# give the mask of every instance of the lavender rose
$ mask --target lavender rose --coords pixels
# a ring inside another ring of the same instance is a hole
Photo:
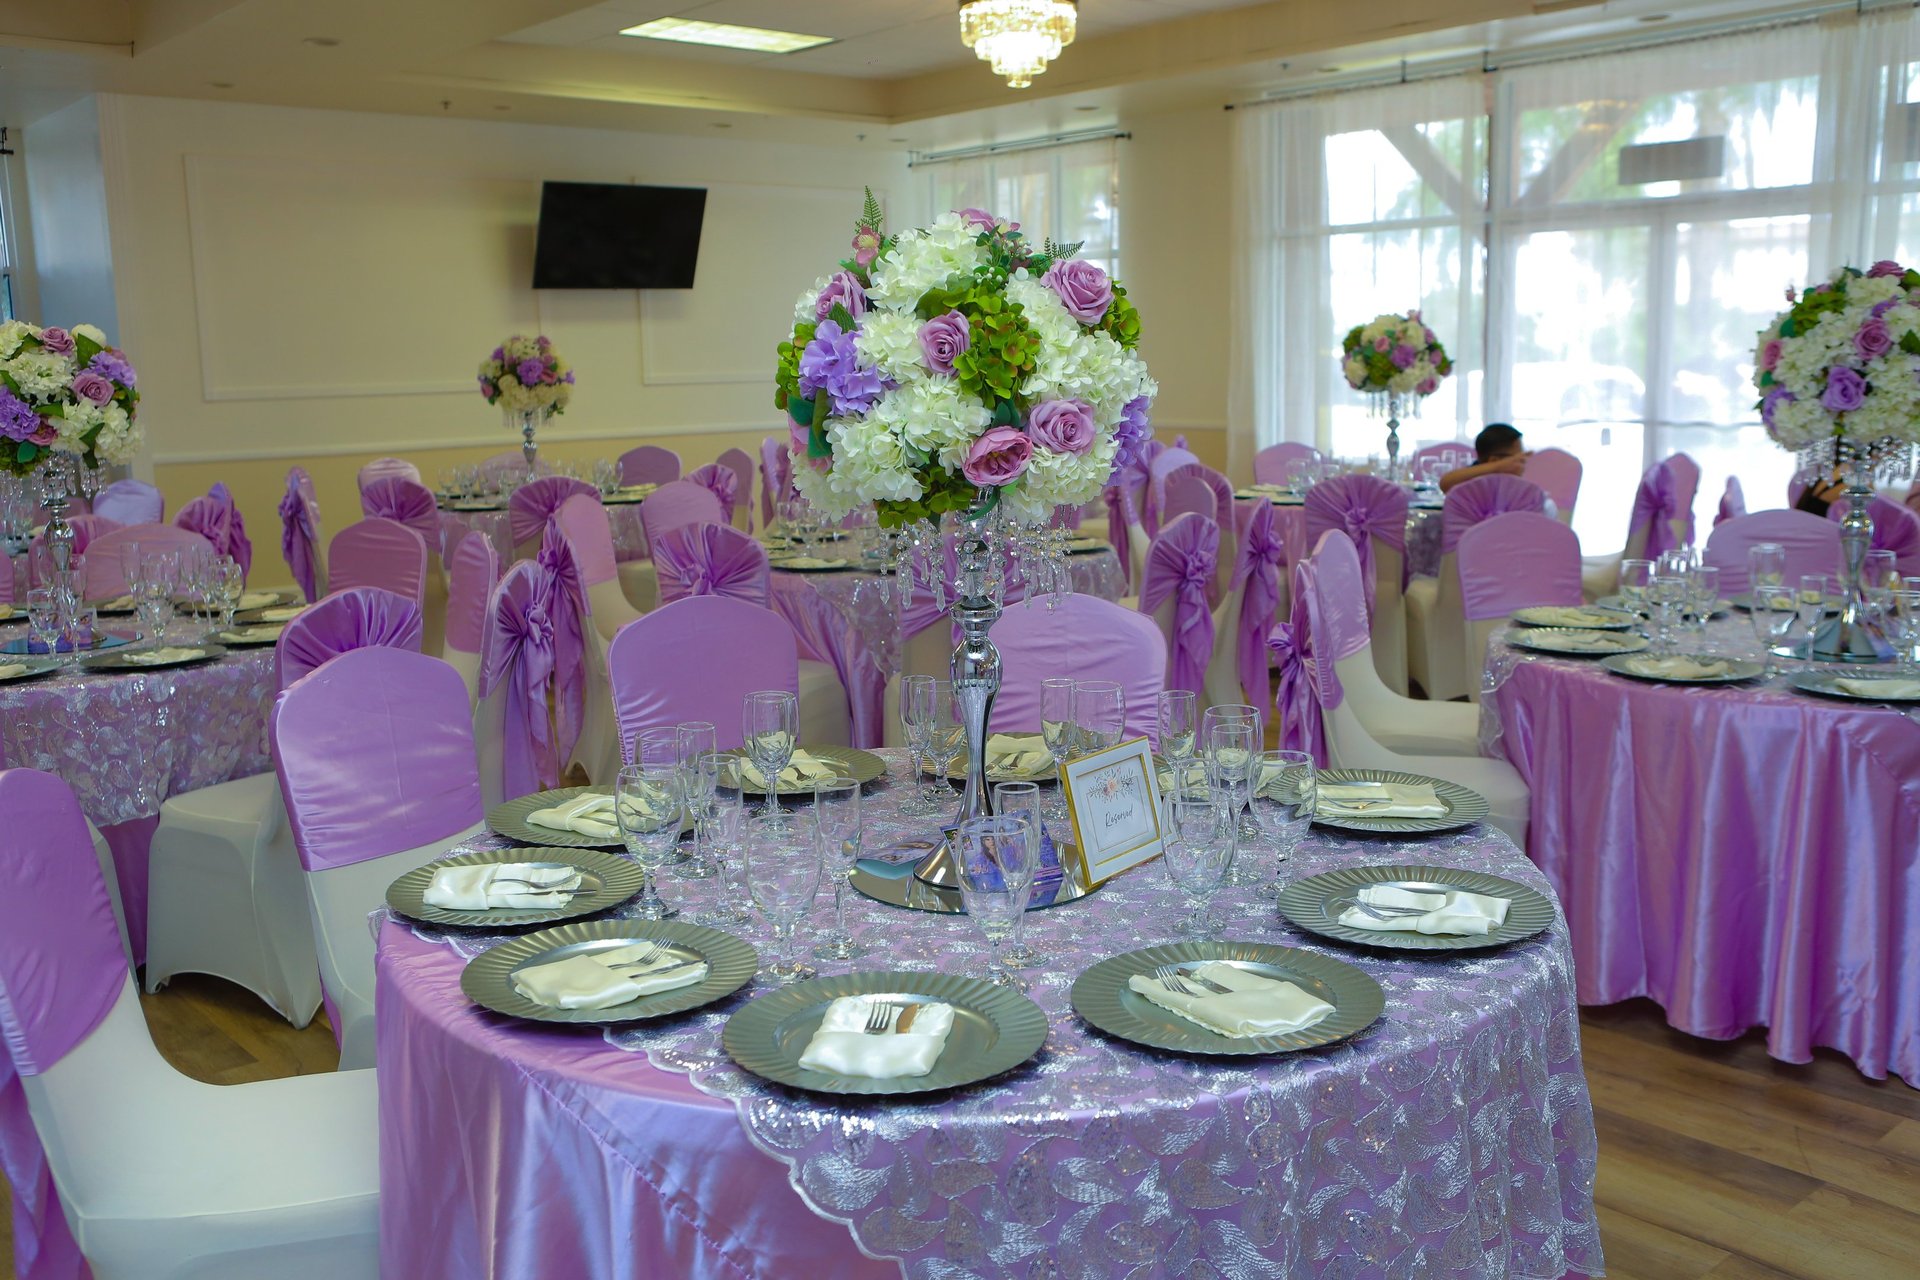
[[[71,385],[75,395],[98,406],[102,406],[111,401],[115,392],[112,382],[98,373],[90,371],[82,371],[75,376]]]
[[[529,357],[520,361],[515,368],[515,376],[524,388],[538,385],[546,372],[546,363],[537,357]]]
[[[1855,350],[1862,360],[1872,360],[1884,355],[1893,348],[1894,340],[1885,322],[1878,318],[1871,318],[1863,323],[1852,339]]]
[[[1113,301],[1113,289],[1106,272],[1095,264],[1079,260],[1056,262],[1042,277],[1042,283],[1057,294],[1068,312],[1082,324],[1093,325],[1102,319]]]
[[[1390,359],[1395,368],[1405,370],[1413,364],[1418,354],[1411,345],[1401,344],[1394,347],[1390,354]]]
[[[1028,434],[1035,443],[1055,453],[1081,455],[1089,451],[1097,439],[1097,430],[1093,418],[1091,405],[1081,399],[1048,400],[1034,406],[1029,416]]]
[[[1860,408],[1864,402],[1867,386],[1865,379],[1857,372],[1845,366],[1837,366],[1829,370],[1826,387],[1821,397],[1821,406],[1834,413],[1848,412]]]
[[[984,210],[970,207],[956,211],[963,221],[984,231],[999,231],[1006,233],[1019,230],[1021,223],[1003,218]]]
[[[41,332],[39,341],[44,349],[58,355],[71,357],[76,349],[73,337],[67,330],[56,327],[48,327]]]
[[[1033,451],[1033,444],[1029,438],[1016,429],[1002,426],[990,429],[974,442],[963,461],[962,472],[971,483],[985,487],[1000,487],[1011,483],[1027,470]]]
[[[1776,338],[1768,341],[1762,349],[1760,357],[1760,369],[1770,371],[1777,367],[1783,351],[1783,345],[1781,340]]]
[[[1904,275],[1906,269],[1899,263],[1892,260],[1880,260],[1871,267],[1866,274],[1870,278],[1898,277]]]
[[[864,289],[857,278],[843,269],[833,274],[817,299],[815,306],[815,320],[820,321],[828,319],[835,304],[841,305],[853,320],[858,321],[868,310],[868,302]]]
[[[0,436],[18,442],[28,440],[43,427],[40,417],[33,407],[4,386],[0,384]]]
[[[966,316],[956,310],[926,321],[918,331],[918,339],[926,365],[934,373],[949,376],[954,374],[954,360],[970,347],[970,328]]]
[[[1417,383],[1415,390],[1417,394],[1424,396],[1433,394],[1437,390],[1439,383],[1437,378],[1429,377]]]

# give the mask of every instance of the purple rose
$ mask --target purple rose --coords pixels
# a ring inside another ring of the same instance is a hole
[[[1113,475],[1117,476],[1121,470],[1134,464],[1140,457],[1152,435],[1148,412],[1150,401],[1145,395],[1129,401],[1123,408],[1120,419],[1115,428],[1115,435],[1118,446],[1115,458]]]
[[[1042,277],[1042,283],[1057,294],[1068,312],[1082,324],[1094,325],[1102,319],[1113,302],[1113,289],[1106,272],[1095,264],[1079,260],[1056,262]]]
[[[1390,340],[1383,335],[1376,338],[1373,343],[1373,347],[1376,352],[1385,353],[1390,350],[1391,345]]]
[[[1420,381],[1416,386],[1416,393],[1423,396],[1432,394],[1437,390],[1439,383],[1437,378],[1429,377]]]
[[[515,368],[515,375],[523,387],[538,386],[546,370],[545,363],[537,357],[529,357],[520,361]]]
[[[1401,344],[1394,347],[1390,354],[1390,360],[1396,369],[1405,370],[1413,364],[1418,354],[1411,345]]]
[[[926,321],[918,331],[918,339],[926,365],[934,373],[950,376],[954,373],[954,360],[970,347],[970,328],[967,318],[957,310]]]
[[[494,362],[504,364],[506,359],[504,351],[502,347],[496,347],[492,352],[490,358]]]
[[[1029,416],[1028,433],[1034,442],[1055,453],[1081,455],[1093,448],[1097,435],[1091,405],[1080,399],[1047,400],[1034,406]]]
[[[0,436],[17,442],[28,440],[43,427],[40,416],[32,406],[4,386],[0,384]]]
[[[38,339],[45,350],[64,356],[71,356],[75,349],[74,339],[67,330],[56,327],[48,327],[41,332]]]
[[[1883,300],[1873,306],[1870,310],[1870,316],[1877,318],[1882,317],[1889,311],[1902,303],[1903,299],[1897,297]]]
[[[484,398],[490,402],[497,396],[498,390],[494,383],[485,375],[480,375],[478,379],[481,392]]]
[[[1782,343],[1780,339],[1776,338],[1768,341],[1762,348],[1759,364],[1761,369],[1765,371],[1771,371],[1777,366],[1782,353]]]
[[[1863,323],[1852,339],[1856,352],[1863,361],[1869,361],[1884,355],[1893,348],[1894,341],[1888,327],[1882,319],[1872,318]]]
[[[1775,388],[1767,393],[1760,404],[1760,415],[1770,433],[1774,428],[1774,419],[1779,404],[1796,402],[1797,398],[1792,392],[1784,388]]]
[[[138,384],[135,371],[119,349],[108,348],[96,353],[87,367],[123,387],[132,388]]]
[[[814,338],[803,350],[799,364],[799,387],[803,397],[813,397],[819,389],[827,392],[833,414],[842,415],[864,413],[886,388],[877,370],[859,365],[853,334],[842,331],[836,322],[827,320],[819,323]],[[816,403],[816,415],[822,410]]]
[[[1899,263],[1892,260],[1880,260],[1871,267],[1866,274],[1870,278],[1898,277],[1904,275],[1906,269]]]
[[[989,231],[999,230],[1003,232],[1010,232],[1018,230],[1021,224],[1011,220],[1002,218],[984,210],[970,207],[956,211],[965,222],[982,230]]]
[[[1829,370],[1826,387],[1821,397],[1821,405],[1828,410],[1837,413],[1848,412],[1860,408],[1864,402],[1867,386],[1865,379],[1857,371],[1845,366],[1835,366]]]
[[[962,472],[971,483],[985,487],[998,487],[1014,482],[1026,469],[1033,453],[1033,444],[1028,437],[1016,429],[1002,426],[990,429],[974,442],[963,461]]]
[[[858,279],[848,272],[844,270],[834,273],[817,299],[815,306],[815,321],[827,320],[835,304],[841,305],[853,320],[858,321],[867,312],[868,304],[864,290]]]
[[[114,397],[115,389],[111,381],[98,373],[90,371],[82,371],[75,376],[72,382],[72,389],[75,395],[98,406],[106,405]]]

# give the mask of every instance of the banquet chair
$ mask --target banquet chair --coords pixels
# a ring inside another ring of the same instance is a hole
[[[1714,524],[1716,528],[1727,521],[1747,514],[1742,485],[1737,476],[1730,475],[1727,479],[1723,494],[1717,509]]]
[[[577,496],[587,497],[598,506],[602,501],[600,491],[590,483],[572,477],[557,475],[534,479],[515,490],[508,500],[510,535],[516,560],[532,558],[537,554],[542,539],[562,504]]]
[[[285,490],[279,508],[282,524],[282,551],[290,572],[309,604],[327,593],[327,576],[324,546],[321,535],[321,514],[310,475],[304,467],[296,465],[288,470]]]
[[[1514,512],[1493,516],[1464,532],[1455,554],[1466,630],[1463,640],[1469,667],[1482,670],[1491,634],[1517,609],[1536,606],[1576,606],[1582,604],[1579,541],[1572,529],[1558,520],[1530,512]],[[1477,680],[1468,691],[1470,701],[1479,702],[1480,686]],[[1468,738],[1468,753],[1478,751],[1473,738]]]
[[[1562,449],[1550,447],[1533,452],[1527,457],[1522,478],[1541,487],[1554,505],[1554,518],[1570,526],[1582,479],[1583,466],[1576,456]]]
[[[1206,669],[1203,705],[1244,704],[1263,708],[1271,704],[1272,694],[1268,637],[1276,623],[1281,600],[1280,577],[1284,560],[1284,545],[1274,507],[1269,502],[1254,503],[1243,525],[1227,592],[1214,612],[1213,656]]]
[[[618,459],[621,484],[626,485],[651,484],[662,485],[678,480],[681,476],[682,462],[677,452],[659,446],[643,445],[625,452]]]
[[[489,538],[465,538],[454,553],[449,568],[448,612],[442,658],[459,672],[468,689],[470,703],[477,703],[485,618],[489,600],[501,573],[497,552]]]
[[[730,525],[705,522],[680,526],[663,535],[653,549],[662,606],[691,595],[725,595],[764,607],[769,607],[769,563],[766,549],[758,540]]]
[[[0,857],[0,1022],[8,1029],[0,1055],[0,1160],[13,1184],[16,1264],[22,1276],[92,1276],[97,1280],[231,1280],[268,1275],[280,1280],[372,1280],[378,1273],[378,1128],[375,1073],[333,1072],[230,1086],[208,1085],[178,1073],[156,1050],[114,934],[108,899],[77,803],[67,784],[49,774],[16,768],[0,774],[0,810],[8,814]]]
[[[1216,639],[1212,597],[1220,551],[1220,532],[1217,523],[1208,515],[1189,512],[1172,517],[1154,538],[1148,554],[1138,608],[1151,619],[1165,642],[1168,656],[1164,687],[1203,694],[1206,670],[1214,654]]]
[[[992,635],[1002,661],[1002,685],[991,712],[989,730],[998,733],[1040,733],[1041,681],[1054,677],[1115,681],[1121,685],[1125,700],[1125,737],[1152,737],[1156,733],[1157,699],[1167,680],[1168,649],[1161,631],[1147,615],[1095,596],[1075,594],[1035,596],[1005,610]]]
[[[1895,552],[1897,572],[1902,576],[1920,575],[1920,516],[1900,503],[1876,494],[1869,500],[1868,509],[1872,524],[1870,548],[1876,550],[1889,550]],[[1837,524],[1844,519],[1851,505],[1848,499],[1842,498],[1829,506],[1828,519]]]
[[[269,724],[274,759],[305,881],[329,1015],[341,1048],[342,1071],[374,1063],[374,946],[366,921],[396,877],[443,855],[484,828],[472,717],[458,673],[438,659],[387,646],[346,652],[296,681],[279,695]]]
[[[445,527],[432,492],[419,480],[391,474],[369,481],[362,489],[362,509],[365,517],[389,519],[409,527],[420,535],[428,555],[421,601],[427,653],[438,654],[443,647],[448,587],[444,561]]]
[[[699,522],[726,523],[720,501],[709,488],[685,480],[676,480],[663,484],[640,505],[639,518],[647,545],[651,549],[657,539],[673,528]],[[623,563],[619,569],[622,590],[634,607],[644,613],[659,604],[658,570],[650,559]]]
[[[1449,754],[1413,744],[1423,737],[1438,745],[1474,741],[1477,736],[1476,708],[1401,698],[1381,683],[1369,653],[1370,639],[1360,602],[1364,584],[1356,551],[1343,533],[1329,532],[1318,542],[1313,555],[1296,567],[1296,591],[1305,596],[1314,660],[1314,689],[1330,767],[1386,769],[1433,776],[1471,788],[1488,800],[1490,821],[1525,851],[1529,816],[1529,788],[1511,764],[1465,752]],[[1375,726],[1393,726],[1399,746],[1383,741]]]
[[[83,556],[97,539],[107,533],[124,526],[97,514],[84,513],[70,516],[68,522],[74,535],[71,550],[74,555]],[[52,563],[47,547],[45,528],[32,539],[28,553],[29,586],[42,586],[42,575]],[[7,576],[11,577],[12,565],[9,561]]]
[[[753,529],[753,478],[755,466],[747,452],[737,447],[731,447],[720,454],[716,460],[717,465],[728,468],[735,474],[737,485],[737,502],[734,518],[734,526],[750,533]]]
[[[1447,494],[1442,512],[1442,557],[1437,578],[1418,578],[1408,585],[1406,598],[1409,679],[1417,682],[1430,700],[1445,701],[1468,694],[1479,686],[1480,676],[1465,647],[1466,626],[1456,556],[1459,540],[1469,528],[1496,515],[1517,511],[1544,513],[1546,494],[1538,486],[1512,475],[1484,475],[1457,485]]]
[[[328,553],[329,585],[333,592],[361,586],[380,587],[413,600],[425,612],[429,563],[427,543],[418,531],[396,521],[371,516],[341,530],[331,540]]]
[[[1162,526],[1181,511],[1190,510],[1214,520],[1220,533],[1216,583],[1212,595],[1215,599],[1224,590],[1237,554],[1237,526],[1233,486],[1223,473],[1199,463],[1190,463],[1167,474],[1165,485],[1168,505],[1162,520]],[[1178,510],[1173,505],[1176,493],[1181,496]]]
[[[1438,458],[1448,470],[1475,464],[1478,455],[1472,445],[1458,441],[1443,441],[1425,444],[1418,447],[1409,455],[1406,465],[1411,475],[1418,477],[1420,465],[1428,458]]]
[[[763,530],[772,528],[778,519],[779,507],[791,490],[791,462],[787,441],[779,436],[763,437],[760,448],[761,500],[761,522]]]
[[[388,478],[401,478],[422,484],[422,476],[417,466],[408,460],[392,457],[381,457],[362,465],[357,474],[357,485],[363,491],[373,482]]]
[[[712,492],[720,504],[722,516],[721,523],[731,526],[736,522],[742,504],[738,477],[732,469],[716,463],[709,463],[696,468],[686,476],[688,482],[699,485]]]
[[[150,846],[145,989],[157,992],[179,972],[215,974],[253,992],[295,1027],[305,1026],[321,1003],[317,955],[294,847],[275,775],[269,771],[174,795],[163,802]],[[422,633],[421,613],[413,601],[376,588],[356,588],[330,595],[288,623],[275,648],[276,687],[280,689],[339,654],[359,647],[386,646],[419,652]]]
[[[1295,463],[1305,461],[1317,462],[1323,457],[1316,447],[1300,442],[1286,441],[1271,445],[1258,451],[1253,458],[1254,483],[1266,485],[1282,485],[1288,483],[1290,470]]]
[[[799,693],[797,641],[790,625],[774,611],[723,595],[689,596],[658,608],[620,631],[608,650],[608,667],[623,759],[631,760],[633,745],[641,730],[703,720],[714,724],[718,749],[733,750],[743,745],[742,710],[745,694],[763,689]],[[822,745],[802,726],[799,733],[802,746]]]
[[[483,800],[487,807],[559,785],[566,761],[577,744],[585,709],[585,635],[577,647],[569,629],[548,607],[557,584],[549,570],[535,561],[520,560],[509,568],[490,596],[485,624],[477,704],[474,711],[478,770]]]
[[[198,533],[208,540],[216,554],[231,557],[240,564],[243,584],[251,573],[252,548],[238,507],[225,483],[216,482],[207,495],[193,499],[184,505],[172,521],[177,527]]]
[[[585,610],[578,619],[582,645],[580,678],[585,698],[579,734],[572,754],[594,782],[608,782],[618,774],[619,754],[607,665],[607,647],[615,634],[640,616],[621,590],[607,511],[597,495],[576,494],[562,503],[545,537],[564,546],[570,571],[559,560],[556,548],[542,548],[542,566],[570,574],[569,590],[578,593],[572,608]]]
[[[1839,570],[1841,559],[1840,530],[1835,522],[1795,509],[1774,509],[1737,517],[1713,527],[1702,554],[1702,564],[1719,569],[1719,588],[1723,597],[1750,592],[1749,548],[1760,543],[1778,543],[1785,551],[1784,585],[1796,588],[1800,575],[1816,573],[1834,574]]]
[[[1620,563],[1626,559],[1657,559],[1666,550],[1692,545],[1694,540],[1693,507],[1699,476],[1698,468],[1686,454],[1676,454],[1646,469],[1636,491],[1625,548],[1618,554],[1583,558],[1583,593],[1589,601],[1617,592]]]
[[[1146,491],[1147,476],[1145,467],[1136,463],[1120,468],[1110,483],[1103,489],[1102,498],[1106,511],[1106,537],[1120,564],[1125,582],[1136,592],[1140,583],[1146,553],[1151,541],[1142,525],[1140,514]]]
[[[1369,612],[1373,651],[1381,678],[1396,694],[1406,695],[1409,669],[1406,532],[1409,512],[1408,492],[1398,485],[1368,474],[1333,477],[1311,486],[1302,503],[1307,547],[1317,545],[1321,536],[1330,529],[1341,529],[1353,541],[1361,560],[1363,577],[1372,583]]]
[[[1200,462],[1197,456],[1187,449],[1163,445],[1150,454],[1146,465],[1147,481],[1139,514],[1144,529],[1149,538],[1156,536],[1164,519],[1166,480],[1175,472]],[[1150,441],[1150,446],[1160,442]]]
[[[164,522],[164,497],[157,487],[137,479],[125,478],[109,484],[100,490],[92,504],[92,514],[121,524],[160,523]]]
[[[198,533],[164,524],[127,525],[102,533],[87,545],[84,571],[86,596],[90,599],[108,599],[128,593],[126,548],[136,545],[148,550],[199,551],[211,553],[211,544]]]

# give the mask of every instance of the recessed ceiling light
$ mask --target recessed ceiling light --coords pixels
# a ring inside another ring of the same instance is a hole
[[[510,110],[510,106],[507,104],[494,104],[493,109],[498,112],[506,112]]]
[[[676,18],[660,18],[620,31],[621,35],[676,42],[771,53],[788,53],[832,43],[834,38],[777,30]]]
[[[906,144],[910,142],[910,139],[906,137],[894,137],[886,140],[890,143],[899,144]]]
[[[1323,66],[1316,69],[1318,73],[1325,74],[1335,74],[1339,72],[1340,68],[1336,66]]]
[[[228,90],[234,88],[234,82],[222,81],[210,81],[208,86],[220,90]]]
[[[313,47],[324,48],[331,48],[336,47],[341,43],[338,38],[321,36],[309,36],[302,39],[302,43]]]

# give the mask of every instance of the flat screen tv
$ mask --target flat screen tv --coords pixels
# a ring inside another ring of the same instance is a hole
[[[533,286],[537,289],[692,289],[707,193],[705,189],[614,184],[544,182],[537,233]]]

